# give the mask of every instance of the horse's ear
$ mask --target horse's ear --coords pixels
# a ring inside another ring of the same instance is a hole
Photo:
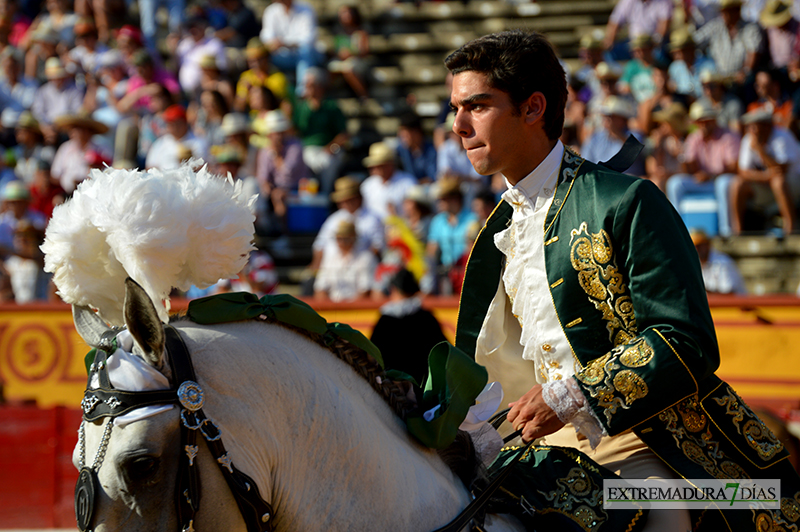
[[[144,289],[131,278],[126,278],[126,291],[124,303],[124,315],[127,328],[140,350],[146,362],[160,371],[164,365],[164,356],[165,336],[162,324],[152,301]]]
[[[73,305],[72,309],[74,324],[78,333],[88,345],[95,348],[99,346],[103,334],[110,329],[104,321],[90,308],[86,306],[79,306]]]

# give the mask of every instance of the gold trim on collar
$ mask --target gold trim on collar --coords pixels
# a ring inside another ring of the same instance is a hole
[[[565,279],[561,278],[550,285],[550,288],[554,288],[560,285],[565,281],[563,280]]]
[[[565,325],[566,328],[570,328],[575,326],[581,323],[582,322],[582,318],[578,318],[570,322]]]
[[[556,242],[559,240],[559,236],[554,236],[554,237],[544,242],[544,245],[547,246]]]

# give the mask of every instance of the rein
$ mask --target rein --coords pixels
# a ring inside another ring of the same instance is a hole
[[[80,473],[75,492],[76,519],[81,532],[89,531],[93,519],[98,485],[97,473],[102,464],[115,418],[139,407],[160,404],[178,404],[181,408],[181,456],[176,487],[176,510],[182,532],[194,532],[194,520],[199,509],[200,495],[200,481],[195,460],[198,453],[197,436],[199,431],[217,463],[232,493],[249,532],[272,532],[273,507],[261,497],[255,481],[235,467],[222,442],[222,431],[203,411],[204,396],[195,374],[188,351],[178,331],[167,324],[164,329],[166,337],[166,351],[175,381],[181,384],[176,388],[157,391],[129,392],[114,389],[108,376],[107,359],[114,350],[114,338],[118,331],[113,329],[104,334],[90,369],[86,392],[81,404],[84,419],[80,431]],[[91,466],[85,465],[85,448],[84,423],[98,420],[109,417],[97,455]],[[99,389],[90,389],[93,374],[97,374],[100,385]]]

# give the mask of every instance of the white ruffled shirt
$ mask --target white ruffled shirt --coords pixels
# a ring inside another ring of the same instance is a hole
[[[558,414],[560,421],[573,424],[577,430],[589,438],[594,448],[604,432],[602,426],[591,411],[574,379],[569,379],[580,367],[555,312],[547,276],[544,251],[544,224],[554,197],[564,150],[563,144],[559,140],[547,157],[530,174],[513,186],[506,180],[508,188],[501,198],[514,208],[509,227],[495,235],[495,245],[507,258],[502,278],[504,290],[511,305],[511,311],[521,327],[519,342],[522,348],[522,358],[532,361],[535,367],[535,382],[543,385],[545,402]],[[483,327],[480,336],[489,335],[488,327]]]

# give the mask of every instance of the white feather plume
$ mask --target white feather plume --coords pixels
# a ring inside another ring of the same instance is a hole
[[[254,217],[250,208],[256,197],[245,197],[241,182],[211,174],[205,166],[196,170],[203,161],[193,160],[174,170],[92,170],[90,178],[80,184],[70,201],[55,208],[41,249],[45,254],[45,270],[51,272],[61,298],[68,303],[96,308],[102,318],[113,325],[123,325],[124,279],[130,276],[145,289],[153,301],[163,322],[168,319],[169,294],[173,288],[186,290],[193,285],[204,288],[222,279],[235,277],[244,266],[252,248]]]

